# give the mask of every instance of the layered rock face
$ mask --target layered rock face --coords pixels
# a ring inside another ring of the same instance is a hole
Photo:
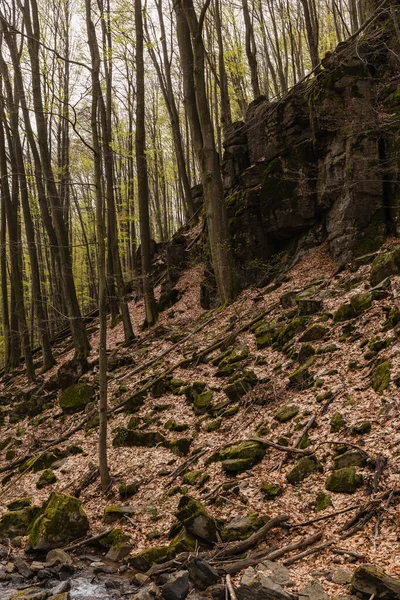
[[[242,285],[265,282],[281,267],[326,240],[332,257],[340,263],[376,250],[388,233],[400,234],[399,136],[400,126],[400,85],[398,81],[400,43],[394,24],[395,13],[387,10],[368,27],[363,36],[339,45],[335,52],[326,56],[320,73],[309,81],[299,84],[282,100],[271,103],[262,96],[250,106],[245,122],[234,123],[228,132],[224,143],[223,178],[228,201],[228,212],[235,256]]]

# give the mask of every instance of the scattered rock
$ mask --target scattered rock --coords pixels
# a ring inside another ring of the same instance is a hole
[[[171,576],[167,583],[163,585],[161,589],[162,595],[165,600],[184,600],[187,596],[189,592],[189,575],[188,571],[179,571]]]
[[[337,584],[338,585],[347,585],[351,583],[352,579],[352,574],[350,570],[343,567],[340,567],[333,572],[332,579],[333,583]]]
[[[130,557],[129,556],[128,562],[131,567],[139,571],[144,572],[148,571],[152,565],[164,562],[168,557],[168,546],[161,546],[157,547],[149,548]]]
[[[287,480],[290,484],[295,484],[299,483],[313,473],[323,470],[318,460],[315,455],[312,455],[301,458],[298,462],[293,468],[286,476]]]
[[[318,582],[310,582],[300,590],[299,595],[299,600],[329,600],[329,597]]]
[[[281,423],[285,423],[292,419],[293,418],[298,415],[299,410],[298,406],[290,405],[284,405],[275,412],[274,418]]]
[[[53,567],[59,565],[69,565],[69,566],[73,564],[73,560],[70,555],[66,552],[60,549],[53,549],[48,552],[46,556],[46,565],[49,567]]]
[[[271,577],[267,575],[268,570],[257,570],[249,566],[244,572],[241,578],[240,585],[237,589],[238,600],[249,600],[250,598],[253,600],[292,600],[292,596],[285,591],[283,587],[274,581]]]
[[[352,449],[348,451],[333,458],[335,471],[343,468],[352,466],[357,467],[361,467],[365,466],[366,460],[365,456],[360,450]]]
[[[388,388],[390,383],[390,374],[391,366],[389,361],[383,361],[378,364],[373,370],[371,376],[371,384],[373,388],[376,392],[380,394]]]
[[[30,550],[49,550],[66,544],[78,538],[85,536],[89,528],[89,522],[79,500],[70,496],[55,492],[53,492],[44,504],[41,512],[32,525],[30,529],[27,545]]]
[[[20,510],[11,511],[3,514],[0,519],[0,539],[3,540],[8,538],[12,539],[18,536],[23,536],[27,535],[30,527],[40,513],[40,507],[30,506]]]
[[[387,252],[376,257],[372,264],[370,274],[370,283],[373,288],[386,278],[400,273],[400,245],[390,252]]]
[[[263,483],[261,487],[261,491],[265,499],[270,500],[274,499],[279,496],[283,493],[283,488],[278,484],[266,482],[264,483]]]
[[[327,479],[324,487],[329,491],[337,493],[343,493],[350,494],[354,493],[357,489],[363,485],[363,476],[357,472],[355,467],[346,467],[333,472]]]
[[[41,475],[38,480],[36,484],[36,489],[41,489],[50,485],[51,485],[57,481],[57,477],[51,469],[46,469]]]
[[[395,600],[400,598],[400,579],[394,578],[386,574],[373,565],[362,565],[355,570],[351,584],[351,589],[352,593],[362,594],[362,598],[370,599],[372,597],[376,600]]]
[[[135,511],[131,506],[117,505],[109,505],[104,508],[103,518],[103,522],[107,524],[111,524],[124,519],[125,515],[132,516]]]
[[[62,392],[59,400],[60,408],[67,414],[72,414],[83,411],[88,403],[93,399],[95,392],[93,386],[85,383],[71,385]]]
[[[221,532],[221,537],[224,542],[240,540],[246,539],[265,524],[265,520],[259,516],[255,511],[243,517],[235,517],[228,523],[224,527]]]
[[[322,511],[331,506],[332,506],[332,500],[330,496],[321,490],[317,495],[316,500],[315,507],[316,505],[316,511],[318,512]]]
[[[207,512],[202,503],[188,495],[184,495],[180,500],[176,516],[177,518],[191,534],[209,543],[216,541],[216,523],[213,517]]]
[[[196,557],[189,562],[188,569],[190,579],[193,584],[197,589],[202,591],[217,583],[219,579],[219,576],[217,572],[209,563],[204,560]]]
[[[330,425],[330,433],[335,433],[339,432],[346,423],[346,422],[343,416],[339,412],[335,412],[332,416],[331,418]]]

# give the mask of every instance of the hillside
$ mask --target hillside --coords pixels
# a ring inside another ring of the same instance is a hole
[[[29,387],[22,369],[1,380],[1,467],[2,473],[0,534],[10,559],[26,547],[27,525],[12,536],[3,517],[10,502],[27,497],[38,507],[55,491],[73,495],[77,488],[93,537],[111,526],[122,529],[129,539],[123,562],[146,570],[151,563],[140,562],[135,555],[143,550],[170,544],[169,531],[176,522],[177,505],[188,496],[199,499],[218,525],[217,548],[225,549],[227,541],[252,534],[272,517],[287,515],[285,523],[260,540],[252,552],[267,553],[314,535],[309,547],[328,545],[290,565],[299,550],[286,553],[294,594],[311,581],[318,581],[329,597],[344,597],[349,588],[331,581],[340,564],[351,571],[360,564],[371,563],[394,577],[400,577],[398,554],[400,547],[399,496],[400,374],[399,333],[400,316],[400,265],[398,244],[389,240],[376,255],[361,258],[340,271],[328,256],[325,244],[311,253],[271,286],[245,290],[231,306],[206,313],[199,305],[197,290],[204,269],[200,263],[184,271],[177,285],[182,298],[162,314],[155,329],[142,333],[143,304],[131,302],[130,311],[139,340],[132,347],[123,347],[122,324],[109,332],[110,383],[109,461],[113,484],[106,496],[101,493],[97,471],[97,433],[94,401],[97,393],[97,323],[92,322],[90,369],[76,380],[94,387],[94,396],[73,415],[60,409],[61,388],[67,380],[65,364],[74,354],[67,341],[56,346],[58,365],[42,377],[39,385]],[[228,525],[233,519],[251,514],[250,526],[243,532],[243,523]],[[41,490],[36,489],[46,467],[52,474]],[[15,581],[0,570],[3,589]],[[223,572],[224,564],[217,557],[211,562]],[[189,536],[201,550],[204,539]],[[93,477],[84,483],[91,464]],[[338,466],[350,468],[337,473]],[[70,545],[68,535],[63,546]]]

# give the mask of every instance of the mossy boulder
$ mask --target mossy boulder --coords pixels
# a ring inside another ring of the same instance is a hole
[[[357,489],[363,485],[363,476],[357,472],[355,466],[347,467],[335,471],[330,475],[328,477],[325,484],[325,488],[329,491],[337,493],[353,494]]]
[[[366,459],[364,454],[360,450],[352,449],[333,458],[334,466],[335,470],[339,470],[343,468],[354,466],[355,467],[363,467],[366,463]]]
[[[173,558],[179,554],[183,552],[193,552],[196,550],[197,540],[187,531],[184,526],[179,533],[174,537],[169,545],[168,550],[168,554],[169,558]]]
[[[176,440],[166,441],[163,445],[170,450],[175,454],[179,456],[186,456],[189,451],[190,447],[193,442],[193,438],[180,438]]]
[[[55,492],[53,492],[43,506],[40,514],[31,526],[27,544],[29,550],[44,551],[63,546],[76,539],[85,536],[89,528],[89,522],[79,500],[70,496]]]
[[[195,414],[199,416],[205,414],[210,407],[212,402],[213,394],[212,390],[206,390],[197,395],[192,404]]]
[[[323,340],[329,332],[328,328],[322,325],[317,323],[310,326],[306,330],[300,338],[300,342],[307,342]]]
[[[133,509],[130,507],[117,504],[118,505],[108,505],[104,508],[103,517],[103,522],[107,524],[111,524],[120,521],[124,519],[126,515],[130,516],[133,512]]]
[[[182,423],[177,423],[174,419],[170,419],[164,424],[164,428],[168,430],[169,431],[178,432],[182,432],[188,429],[189,428],[188,424]]]
[[[263,444],[250,440],[245,440],[241,442],[235,442],[234,444],[230,444],[224,448],[219,452],[218,459],[222,461],[233,460],[248,460],[250,464],[250,468],[262,461],[265,455],[266,450]]]
[[[2,515],[0,519],[0,540],[4,540],[8,538],[12,539],[18,536],[26,536],[32,524],[38,516],[41,510],[40,507],[34,506],[29,506],[19,510],[13,510]]]
[[[309,476],[314,473],[323,470],[316,456],[312,455],[310,456],[306,456],[300,459],[298,462],[286,476],[288,483],[293,485],[301,482]]]
[[[200,471],[191,471],[186,473],[183,477],[183,483],[187,485],[194,486],[200,488],[204,486],[206,482],[210,479],[210,475],[208,473]]]
[[[277,337],[275,342],[277,347],[282,348],[289,342],[298,334],[305,330],[306,323],[306,319],[303,317],[297,317],[291,321],[284,327],[280,331]]]
[[[264,482],[261,486],[261,491],[263,495],[264,499],[271,500],[272,500],[279,496],[283,493],[283,487],[278,484],[266,482]]]
[[[346,423],[346,422],[343,416],[339,412],[335,412],[332,416],[331,418],[330,425],[330,433],[335,433],[339,432]]]
[[[103,548],[107,549],[111,548],[113,544],[121,540],[125,539],[126,535],[123,530],[119,528],[116,528],[111,530],[108,534],[100,538],[97,543]]]
[[[145,572],[149,570],[152,565],[161,563],[166,561],[168,558],[169,549],[168,546],[160,546],[146,549],[128,558],[128,562],[131,567],[141,572]]]
[[[203,540],[208,543],[216,541],[217,526],[215,520],[207,511],[201,502],[190,496],[184,495],[180,500],[176,514],[177,518],[190,534]]]
[[[299,315],[313,315],[321,312],[323,304],[321,299],[303,297],[300,295],[296,297],[296,301],[299,311]]]
[[[373,598],[377,600],[397,600],[400,596],[400,580],[385,574],[375,566],[369,564],[365,564],[358,567],[354,572],[351,583],[351,593],[361,595],[362,598],[369,599]]]
[[[201,381],[195,381],[188,386],[184,388],[184,394],[187,400],[191,403],[193,403],[199,394],[200,394],[205,390],[206,386],[205,382]]]
[[[140,484],[139,482],[131,482],[133,483],[125,484],[120,484],[118,489],[119,493],[119,497],[122,499],[128,499],[135,495],[139,490]]]
[[[254,333],[256,340],[256,345],[259,350],[267,347],[272,345],[276,340],[279,334],[280,328],[277,323],[264,322],[256,327]]]
[[[218,369],[215,375],[218,377],[223,377],[231,375],[237,368],[239,363],[244,360],[249,356],[249,350],[247,346],[237,346],[224,352],[221,357],[212,362],[217,365]]]
[[[351,296],[350,303],[356,315],[360,315],[372,305],[373,300],[373,296],[371,292],[366,292],[358,294]]]
[[[390,382],[390,375],[391,365],[389,361],[383,361],[374,367],[371,376],[371,383],[372,387],[376,392],[380,394],[384,392],[389,386]]]
[[[244,540],[250,537],[254,532],[259,530],[265,523],[264,519],[259,517],[259,516],[256,512],[252,512],[243,517],[235,517],[228,523],[224,527],[221,532],[221,537],[224,542]]]
[[[312,372],[311,374],[310,368],[314,362],[314,358],[311,358],[303,364],[297,369],[289,375],[289,382],[291,386],[299,390],[303,390],[312,386],[314,382],[314,378]]]
[[[369,433],[370,433],[372,426],[370,421],[365,421],[355,425],[351,428],[350,433],[353,435],[365,435]]]
[[[16,511],[21,510],[32,505],[32,499],[29,495],[25,497],[19,498],[15,500],[14,500],[7,504],[7,509],[10,511]]]
[[[166,440],[164,436],[157,431],[150,431],[146,432],[141,430],[135,430],[124,428],[119,428],[117,431],[112,443],[114,447],[154,447],[160,444],[165,444]]]
[[[331,506],[332,506],[332,500],[330,496],[321,490],[317,495],[315,503],[316,512],[318,512],[322,511]]]
[[[46,469],[40,476],[36,484],[36,488],[39,489],[43,489],[43,488],[53,484],[57,481],[57,478],[55,474],[51,469]]]
[[[303,343],[301,346],[297,356],[297,361],[298,359],[299,364],[303,364],[308,361],[311,357],[315,355],[315,350],[311,343]]]
[[[342,322],[351,319],[353,319],[356,315],[355,311],[351,303],[344,303],[338,308],[334,314],[334,321],[337,322]]]
[[[232,377],[228,383],[228,385],[223,388],[223,390],[231,402],[237,402],[248,392],[256,385],[258,380],[256,374],[250,370],[244,369],[244,370],[237,372],[234,377]]]
[[[292,405],[288,405],[288,404],[279,408],[275,413],[274,417],[277,421],[281,423],[285,423],[289,421],[294,418],[298,414],[299,410],[298,406]]]
[[[397,246],[393,251],[382,254],[376,257],[372,264],[370,274],[370,280],[371,286],[375,287],[377,285],[386,278],[400,273],[400,246]]]
[[[77,383],[66,388],[62,393],[59,400],[60,408],[67,414],[72,414],[83,411],[88,403],[93,399],[95,392],[93,386],[85,383]]]
[[[27,470],[31,470],[34,473],[47,469],[55,462],[59,460],[65,456],[63,452],[57,451],[51,452],[45,452],[39,455],[33,457],[27,460],[19,466],[19,471],[23,472]]]

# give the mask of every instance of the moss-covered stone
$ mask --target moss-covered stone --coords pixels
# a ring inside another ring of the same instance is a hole
[[[36,488],[39,489],[43,489],[43,488],[53,484],[57,481],[57,478],[55,474],[51,469],[46,469],[41,475],[38,480],[36,484]]]
[[[166,440],[163,435],[156,431],[151,431],[147,432],[139,430],[134,430],[123,428],[118,428],[112,443],[114,447],[154,447],[160,444],[165,444]]]
[[[292,405],[285,405],[281,407],[275,412],[274,418],[281,423],[285,423],[289,421],[295,417],[299,413],[299,409],[298,406]]]
[[[126,514],[131,514],[132,510],[130,507],[119,505],[108,505],[104,508],[103,517],[103,521],[107,524],[111,524],[120,521],[124,519]]]
[[[277,337],[276,342],[276,347],[282,348],[289,342],[298,334],[305,330],[306,323],[306,319],[303,317],[297,317],[291,321],[284,327],[282,328]]]
[[[245,441],[237,442],[222,449],[219,453],[219,460],[223,461],[236,460],[245,460],[249,461],[250,468],[262,461],[265,455],[266,451],[265,447],[260,443],[253,441]]]
[[[189,451],[191,445],[193,441],[193,438],[178,438],[180,439],[170,441],[163,444],[175,454],[179,456],[186,456]]]
[[[210,475],[208,473],[200,471],[191,471],[186,473],[183,477],[183,483],[191,486],[195,486],[199,488],[203,487],[206,482],[210,479]]]
[[[391,344],[394,341],[390,338],[384,339],[378,337],[371,339],[368,343],[368,347],[371,352],[378,353],[383,349],[388,348]]]
[[[283,487],[278,484],[266,482],[264,482],[261,486],[261,491],[262,493],[264,498],[268,500],[272,500],[279,496],[283,493]]]
[[[400,273],[400,246],[397,246],[393,251],[382,254],[375,258],[372,264],[370,274],[370,280],[371,286],[375,287],[377,285],[386,278]]]
[[[123,530],[119,528],[116,528],[111,530],[108,534],[102,537],[98,540],[98,544],[103,548],[108,549],[112,547],[112,545],[122,540],[125,540],[126,536]]]
[[[354,425],[349,432],[353,435],[365,435],[370,433],[372,427],[371,422],[367,421]]]
[[[65,389],[62,393],[59,400],[60,406],[64,413],[71,414],[78,412],[83,411],[88,403],[91,401],[94,396],[95,391],[92,385],[84,383],[77,383]]]
[[[310,326],[306,330],[300,338],[300,342],[305,342],[318,341],[324,339],[329,332],[328,328],[317,323]]]
[[[344,418],[339,412],[335,412],[332,416],[331,418],[330,425],[330,431],[331,433],[335,433],[339,432],[342,427],[346,424],[346,422]]]
[[[18,536],[23,536],[27,535],[30,527],[40,513],[40,507],[34,506],[29,506],[19,510],[13,510],[2,515],[0,519],[0,540],[4,540],[8,538],[12,539]]]
[[[384,324],[383,328],[384,330],[388,330],[393,328],[400,324],[400,312],[399,308],[395,307],[390,310],[390,311]]]
[[[213,396],[213,392],[210,390],[206,390],[201,393],[197,395],[193,402],[193,408],[196,415],[201,415],[205,414],[211,405]]]
[[[361,474],[358,474],[355,467],[347,467],[335,471],[330,475],[328,477],[325,484],[325,488],[329,491],[337,493],[353,494],[357,489],[363,485],[363,478]]]
[[[372,305],[373,300],[373,296],[371,292],[365,292],[363,293],[357,294],[351,297],[350,303],[356,315],[362,314],[366,310]]]
[[[119,488],[119,497],[122,499],[128,499],[135,495],[139,490],[140,486],[139,482],[133,482],[129,484],[120,484],[118,490]]]
[[[375,566],[367,564],[359,566],[355,571],[351,583],[351,593],[363,598],[374,598],[377,600],[398,600],[400,597],[400,580],[386,574]]]
[[[310,358],[315,355],[315,350],[313,346],[309,343],[303,343],[301,346],[297,356],[297,359],[300,364],[304,364]]]
[[[199,394],[200,394],[205,390],[206,386],[205,382],[201,381],[195,381],[185,388],[184,389],[184,393],[187,400],[191,403],[193,403]]]
[[[209,543],[216,541],[216,536],[217,528],[215,520],[207,511],[201,502],[190,496],[184,495],[180,500],[176,516],[183,526],[193,535]]]
[[[366,463],[366,459],[364,454],[360,450],[352,449],[333,458],[335,471],[336,470],[352,466],[357,467],[363,467]]]
[[[313,357],[303,364],[297,369],[289,375],[289,381],[291,386],[297,389],[302,390],[312,386],[314,382],[313,374],[309,371],[314,361]]]
[[[195,538],[183,527],[179,533],[174,537],[169,545],[168,550],[168,555],[170,559],[174,557],[183,552],[194,552],[196,549],[197,542]]]
[[[169,550],[168,546],[161,546],[147,549],[132,556],[128,560],[129,565],[133,568],[141,572],[145,572],[149,570],[152,565],[157,564],[164,562],[168,559]]]
[[[256,340],[256,345],[259,350],[267,347],[272,345],[276,340],[279,334],[280,328],[278,324],[274,323],[265,322],[258,326],[257,327],[254,332]]]
[[[47,469],[55,462],[64,457],[63,453],[59,452],[46,452],[39,455],[33,457],[27,460],[19,466],[19,472],[25,472],[26,470],[30,470],[34,473]]]
[[[222,462],[222,467],[225,472],[229,475],[235,476],[239,474],[249,470],[254,466],[252,460],[248,458],[238,459],[229,459]]]
[[[217,430],[221,427],[223,420],[222,416],[206,424],[205,429],[206,432],[212,432]]]
[[[223,388],[223,390],[231,402],[237,402],[249,391],[256,385],[258,380],[256,374],[252,371],[245,369],[245,370],[237,372],[233,378],[229,381],[228,385]]]
[[[305,479],[313,473],[323,470],[316,456],[312,455],[301,458],[298,462],[293,468],[286,476],[288,483],[293,485],[299,483]]]
[[[176,420],[170,419],[164,424],[164,428],[170,431],[178,432],[182,432],[188,429],[190,425],[183,423],[180,424],[175,421]]]
[[[349,303],[345,303],[339,307],[334,314],[334,321],[337,322],[342,322],[353,318],[357,315],[356,314],[351,304]]]
[[[373,370],[371,376],[371,383],[372,387],[376,392],[380,394],[384,392],[389,386],[390,382],[390,375],[391,365],[389,361],[381,361]]]
[[[250,537],[254,532],[259,530],[265,523],[264,519],[260,518],[256,512],[252,512],[244,517],[237,517],[233,519],[225,525],[221,532],[221,537],[224,542],[244,540]]]
[[[315,503],[315,507],[317,512],[318,512],[322,511],[331,506],[332,506],[332,500],[330,496],[321,490],[317,495]]]
[[[303,297],[300,295],[296,297],[296,301],[299,311],[299,315],[313,315],[321,312],[323,305],[322,300],[315,298],[309,298]]]
[[[27,544],[29,549],[44,551],[66,545],[71,541],[84,536],[87,532],[89,528],[89,522],[79,500],[70,496],[55,492],[52,493],[44,505],[40,514],[31,526]]]
[[[15,500],[14,500],[7,504],[7,509],[10,511],[16,511],[21,510],[32,505],[32,499],[29,495],[25,497],[19,498]]]

